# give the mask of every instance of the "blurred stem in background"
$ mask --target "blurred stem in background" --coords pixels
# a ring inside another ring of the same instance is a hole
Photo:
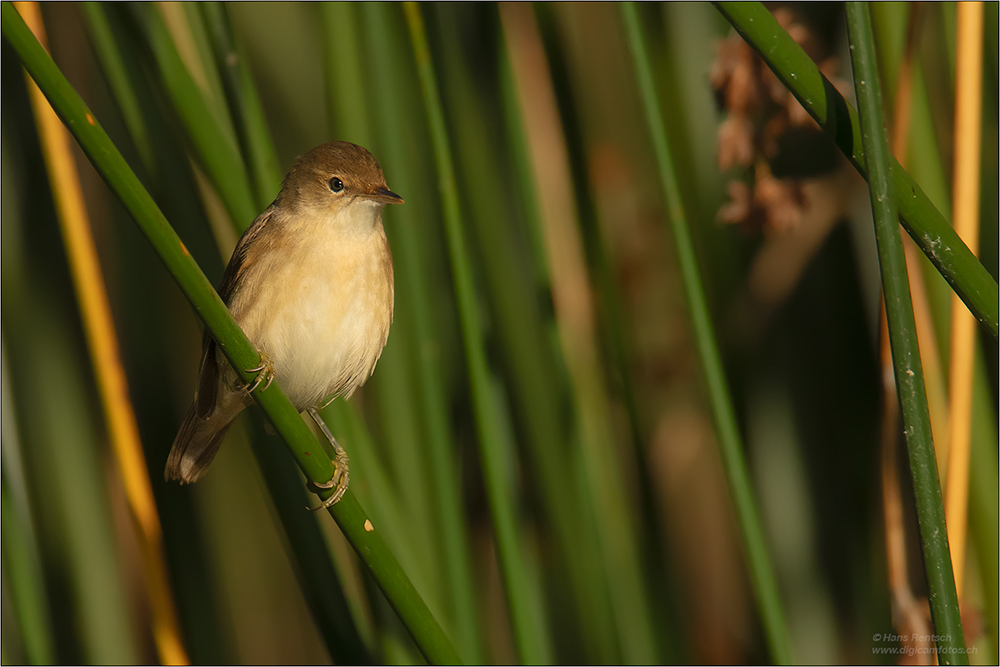
[[[571,384],[584,481],[583,513],[593,514],[604,580],[608,582],[611,609],[623,661],[631,663],[655,662],[656,651],[646,590],[638,576],[644,569],[639,560],[635,513],[630,511],[622,484],[623,474],[611,424],[606,384],[596,345],[596,314],[584,255],[565,134],[560,121],[552,81],[534,14],[530,4],[505,4],[500,11],[530,159],[552,289],[561,347]]]
[[[373,381],[387,441],[383,452],[393,452],[398,488],[410,498],[409,506],[422,510],[411,528],[414,539],[420,539],[421,550],[433,575],[427,594],[441,605],[464,659],[471,664],[484,661],[473,575],[472,552],[467,525],[467,511],[462,501],[460,452],[448,422],[448,389],[446,385],[440,318],[434,316],[434,275],[426,248],[430,239],[441,232],[441,225],[428,226],[427,207],[435,207],[438,202],[416,195],[401,209],[388,233],[392,243],[397,281],[397,315],[395,323],[395,346],[388,351],[398,355],[408,371],[403,379],[382,374],[396,369],[386,363]],[[365,5],[355,26],[363,24],[364,34],[373,47],[366,72],[369,79],[368,94],[360,93],[350,84],[363,76],[344,69],[361,58],[359,52],[328,71],[328,86],[339,93],[338,107],[345,132],[371,133],[372,144],[399,192],[420,193],[433,188],[433,174],[424,169],[426,144],[407,141],[407,136],[420,135],[426,126],[425,115],[398,103],[399,98],[419,96],[419,82],[410,47],[406,46],[405,23],[397,8],[386,5]],[[399,419],[406,405],[413,405],[412,420]],[[347,13],[353,7],[345,4],[336,10]]]
[[[742,445],[719,351],[700,276],[698,263],[676,177],[676,169],[663,127],[663,116],[655,91],[645,42],[634,3],[624,3],[622,7],[631,53],[655,154],[661,185],[667,208],[670,227],[684,283],[685,293],[701,363],[716,424],[716,433],[725,467],[731,495],[739,520],[753,586],[772,658],[776,664],[792,663],[789,639],[773,569],[764,539],[753,491],[750,486]]]
[[[15,618],[16,632],[20,640],[19,653],[35,664],[51,664],[55,662],[55,645],[49,622],[49,611],[45,593],[45,584],[40,560],[38,538],[33,528],[34,519],[27,489],[16,414],[12,404],[13,394],[11,390],[9,362],[4,341],[2,347],[2,367],[0,374],[3,394],[2,453],[1,510],[0,524],[2,528],[4,600],[5,606],[8,602]],[[15,662],[16,649],[4,647],[4,662]],[[5,640],[9,637],[5,629]],[[10,273],[4,277],[10,279]]]
[[[553,660],[549,634],[546,628],[541,602],[530,583],[525,545],[518,539],[517,510],[509,455],[514,452],[503,444],[499,403],[485,351],[472,271],[464,231],[450,144],[421,10],[416,3],[406,3],[404,7],[418,70],[438,174],[444,220],[474,409],[478,440],[497,542],[498,558],[502,570],[511,625],[521,661],[532,664],[545,664]]]
[[[70,149],[70,136],[36,85],[32,81],[29,85],[33,107],[58,211],[58,217],[71,269],[103,407],[106,426],[142,547],[143,572],[150,601],[154,640],[162,664],[190,664],[181,639],[176,609],[168,580],[162,547],[162,534],[122,363],[108,299],[79,179]],[[17,6],[41,44],[46,44],[44,27],[37,2],[23,2]]]

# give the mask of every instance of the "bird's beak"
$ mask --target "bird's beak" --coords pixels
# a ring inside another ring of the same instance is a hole
[[[403,204],[404,202],[402,197],[383,186],[379,186],[370,193],[366,195],[366,198],[383,204]]]

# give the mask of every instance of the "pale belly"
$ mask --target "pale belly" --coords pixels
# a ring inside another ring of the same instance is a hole
[[[326,252],[314,247],[279,265],[271,264],[264,277],[271,286],[280,285],[281,289],[261,290],[252,300],[235,295],[231,304],[234,316],[256,347],[270,359],[275,371],[275,378],[298,409],[313,407],[336,395],[348,396],[370,376],[385,344],[392,317],[393,293],[391,270],[386,276],[384,243],[353,252]]]

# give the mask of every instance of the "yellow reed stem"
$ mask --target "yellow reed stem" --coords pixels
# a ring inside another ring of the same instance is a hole
[[[109,303],[85,206],[81,184],[72,153],[70,136],[42,93],[30,78],[26,77],[61,229],[112,446],[132,513],[137,525],[142,549],[143,571],[150,599],[154,640],[163,664],[190,664],[181,640],[178,620],[169,586],[162,549],[162,535],[120,354]],[[38,2],[17,2],[16,7],[41,44],[48,47]]]
[[[955,230],[974,253],[978,250],[979,227],[983,24],[983,4],[979,2],[962,2],[957,7],[955,145],[953,181],[953,217]],[[951,312],[950,415],[950,451],[945,489],[945,506],[951,554],[958,595],[962,597],[966,546],[973,374],[976,340],[976,324],[973,316],[954,294]]]

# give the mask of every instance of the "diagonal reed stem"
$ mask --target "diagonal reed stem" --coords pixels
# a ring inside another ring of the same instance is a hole
[[[867,177],[865,151],[861,138],[857,112],[821,73],[815,63],[781,26],[760,2],[715,2],[718,9],[765,62],[863,176]],[[1000,334],[1000,299],[996,282],[930,201],[917,183],[893,159],[890,185],[896,199],[903,226],[996,342]]]
[[[8,1],[2,7],[2,32],[28,71],[101,176],[133,217],[244,382],[253,381],[253,373],[242,370],[260,365],[260,357],[165,218],[88,108],[32,34],[17,11]],[[441,664],[458,664],[457,653],[370,521],[353,494],[349,491],[340,502],[330,508],[330,512],[376,580],[428,661]],[[323,449],[277,384],[273,382],[266,391],[257,388],[253,395],[290,448],[301,470],[310,481],[323,485],[332,478],[334,470],[329,457],[322,455]],[[329,498],[333,489],[320,493],[321,498]]]
[[[69,135],[37,86],[29,79],[31,101],[57,207],[57,216],[64,241],[109,434],[127,500],[134,519],[140,544],[144,578],[149,597],[154,641],[161,663],[170,665],[190,664],[183,642],[164,557],[161,528],[125,374],[105,283],[100,269],[95,242],[83,198],[83,190],[72,154]],[[47,41],[38,2],[24,2],[17,5],[41,44]]]

